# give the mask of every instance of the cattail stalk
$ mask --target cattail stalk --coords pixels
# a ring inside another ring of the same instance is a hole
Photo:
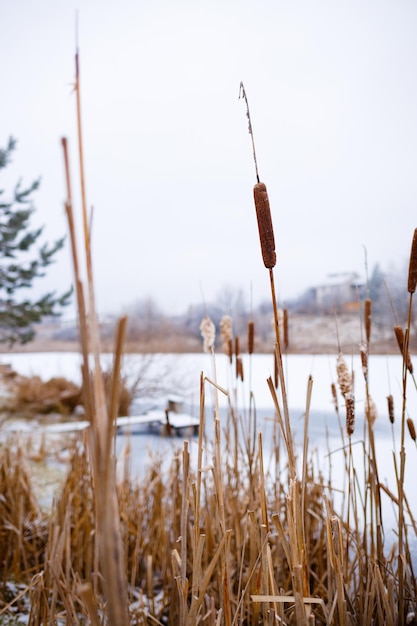
[[[289,346],[289,339],[288,318],[288,312],[287,308],[284,308],[283,313],[283,341],[284,349],[287,350]]]

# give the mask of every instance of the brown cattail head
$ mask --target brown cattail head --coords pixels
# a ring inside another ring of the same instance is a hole
[[[405,344],[405,340],[404,331],[402,327],[398,325],[394,325],[394,331],[401,354],[405,358],[406,364],[407,369],[409,370],[410,374],[413,374],[413,366],[410,355],[408,351],[406,355],[404,355]]]
[[[367,343],[369,344],[371,336],[371,332],[372,310],[372,302],[370,298],[366,298],[364,302],[364,313],[365,331]]]
[[[354,434],[355,422],[355,398],[353,392],[350,391],[345,394],[346,410],[346,432],[349,437]]]
[[[416,442],[417,437],[416,436],[416,431],[414,423],[412,419],[411,418],[407,418],[407,424],[409,432],[410,435],[414,442]]]
[[[391,394],[387,396],[388,414],[391,424],[393,424],[395,420],[394,409],[394,400],[392,395]]]
[[[416,289],[417,281],[417,227],[414,231],[409,263],[408,284],[408,290],[410,294],[414,293]]]
[[[265,184],[259,182],[254,187],[254,197],[257,219],[263,261],[266,268],[272,269],[276,263],[275,240],[268,196],[267,190]]]
[[[239,338],[237,335],[235,338],[235,353],[236,359],[240,354],[240,345]]]
[[[284,349],[288,349],[289,343],[288,321],[288,310],[284,307],[283,314],[283,339]]]
[[[254,337],[255,327],[254,322],[255,321],[251,320],[248,323],[248,354],[253,354],[254,350]]]

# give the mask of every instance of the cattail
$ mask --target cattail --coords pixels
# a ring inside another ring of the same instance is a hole
[[[200,325],[200,330],[204,341],[203,348],[204,352],[211,352],[214,346],[215,340],[215,326],[210,317],[206,315],[203,319]]]
[[[335,383],[332,383],[331,386],[331,391],[334,404],[336,412],[338,412],[339,409],[338,404],[337,391]]]
[[[243,363],[241,357],[238,357],[236,360],[236,378],[240,378],[243,383],[244,381]]]
[[[229,356],[230,362],[232,358],[232,346],[233,330],[232,319],[229,315],[225,315],[221,318],[220,325],[220,332],[223,350],[226,355]]]
[[[394,330],[397,341],[401,354],[404,359],[404,352],[405,342],[404,331],[402,327],[398,325],[394,326]],[[410,373],[413,374],[413,364],[412,364],[409,352],[407,351],[405,358],[406,362],[406,366]]]
[[[231,365],[233,358],[233,340],[231,337],[228,342],[227,353],[229,356],[229,361]]]
[[[253,354],[254,350],[254,335],[255,329],[254,322],[255,321],[251,320],[248,323],[248,354]]]
[[[373,426],[377,418],[377,411],[376,406],[374,402],[370,396],[368,396],[366,400],[365,407],[365,412],[366,418],[368,422],[371,426]]]
[[[288,310],[284,307],[283,314],[283,340],[284,348],[288,350],[289,342],[288,321]]]
[[[414,442],[416,442],[416,432],[414,423],[412,419],[411,418],[407,418],[407,424],[409,432],[410,435]]]
[[[360,343],[360,354],[362,367],[364,378],[367,383],[368,380],[368,355],[367,346],[365,342]]]
[[[349,437],[353,435],[355,426],[355,398],[353,392],[350,391],[345,394],[346,410],[346,430]]]
[[[239,338],[237,335],[235,338],[235,353],[236,359],[240,354],[240,345]]]
[[[370,298],[366,298],[364,304],[364,313],[365,329],[366,339],[369,345],[371,335],[371,331],[372,309],[372,302]]]
[[[347,393],[351,392],[352,388],[352,378],[350,374],[342,353],[339,353],[337,359],[336,367],[339,387],[342,394],[345,398]]]
[[[272,269],[276,263],[275,240],[268,196],[267,190],[265,184],[259,182],[254,187],[254,198],[256,210],[259,234],[263,261],[266,268]]]
[[[409,263],[408,284],[408,290],[410,294],[414,293],[416,289],[417,281],[417,227],[414,231]]]
[[[394,400],[392,395],[391,394],[387,396],[388,414],[391,424],[394,424],[395,419],[394,412]]]

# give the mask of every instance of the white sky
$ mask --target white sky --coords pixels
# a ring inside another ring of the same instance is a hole
[[[184,312],[189,304],[215,300],[225,288],[243,289],[249,302],[251,286],[255,303],[269,297],[269,278],[261,257],[252,194],[255,176],[244,102],[238,100],[240,80],[244,83],[249,100],[261,179],[268,185],[277,247],[276,283],[280,300],[291,299],[332,272],[354,270],[363,274],[365,245],[370,269],[379,262],[384,269],[407,262],[414,228],[417,196],[417,3],[411,0],[257,0],[151,0],[101,0],[1,0],[0,5],[0,145],[5,146],[9,134],[19,139],[14,161],[0,181],[0,188],[22,176],[27,183],[40,175],[43,183],[36,197],[37,216],[50,240],[66,233],[64,173],[60,137],[68,137],[72,158],[72,178],[77,183],[75,100],[73,92],[76,19],[78,9],[78,35],[88,204],[94,206],[93,247],[97,299],[100,312],[116,312],[137,300],[151,297],[167,312]],[[64,290],[73,279],[68,246],[39,288]],[[78,186],[74,185],[79,213]]]

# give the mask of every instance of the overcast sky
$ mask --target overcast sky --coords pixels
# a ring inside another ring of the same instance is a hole
[[[364,246],[369,266],[400,267],[408,261],[413,232],[417,224],[417,3],[412,0],[267,0],[147,0],[77,0],[0,0],[0,143],[4,147],[10,134],[19,140],[12,164],[0,180],[0,189],[21,176],[26,183],[41,175],[41,189],[36,195],[36,219],[45,224],[45,235],[52,240],[66,233],[64,168],[59,138],[66,135],[70,146],[77,216],[80,210],[76,149],[75,100],[73,90],[77,11],[86,176],[88,206],[94,206],[93,251],[98,310],[117,313],[137,300],[151,297],[167,312],[183,312],[191,304],[214,300],[227,288],[241,290],[256,303],[269,297],[269,276],[262,263],[252,193],[255,176],[244,102],[238,99],[240,80],[244,83],[249,101],[261,179],[268,186],[277,246],[276,284],[280,302],[296,297],[309,286],[324,282],[327,273],[353,270],[364,274]],[[38,289],[65,289],[73,278],[68,246]]]

